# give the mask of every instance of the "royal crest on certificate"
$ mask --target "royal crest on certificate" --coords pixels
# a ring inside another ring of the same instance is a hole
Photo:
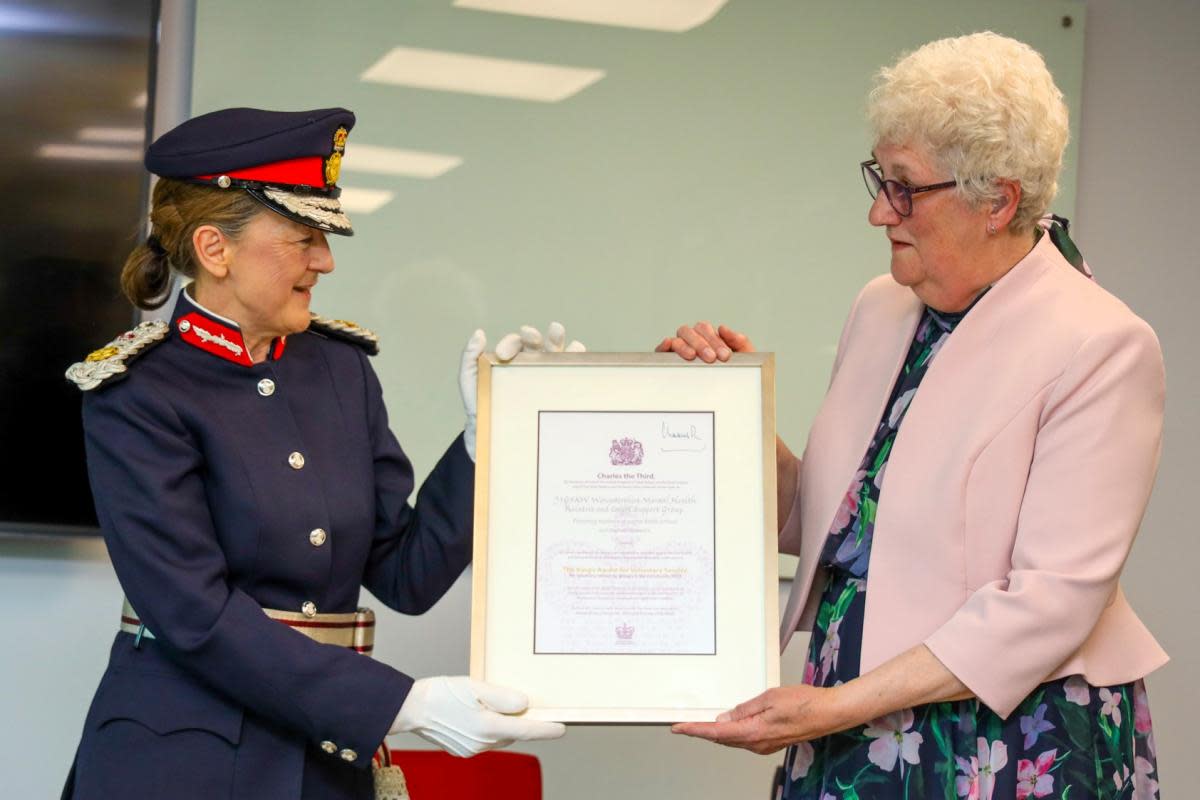
[[[541,410],[538,416],[536,554],[534,652],[540,654],[716,654],[714,412],[570,411]]]

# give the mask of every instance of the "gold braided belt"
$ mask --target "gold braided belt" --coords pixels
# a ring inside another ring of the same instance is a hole
[[[369,654],[373,651],[375,618],[374,612],[368,608],[359,608],[356,612],[338,613],[318,613],[310,614],[263,608],[265,615],[289,627],[317,642],[350,648],[360,653]],[[145,627],[127,599],[123,600],[120,630],[142,638],[155,639],[154,634]]]

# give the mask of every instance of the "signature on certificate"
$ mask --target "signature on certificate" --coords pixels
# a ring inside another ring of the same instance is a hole
[[[703,452],[706,447],[700,434],[695,425],[689,425],[685,427],[672,427],[669,422],[663,421],[660,428],[660,435],[663,443],[660,447],[660,452]]]

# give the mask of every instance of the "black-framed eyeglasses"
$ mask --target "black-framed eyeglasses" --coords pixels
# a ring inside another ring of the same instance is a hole
[[[891,179],[884,179],[880,168],[875,158],[860,163],[865,184],[872,199],[876,198],[882,188],[891,207],[902,217],[909,217],[913,210],[913,195],[952,187],[958,184],[954,180],[918,187],[910,187]]]

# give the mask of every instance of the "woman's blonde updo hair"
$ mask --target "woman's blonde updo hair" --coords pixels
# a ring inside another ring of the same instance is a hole
[[[147,242],[137,246],[127,258],[121,274],[121,282],[124,293],[135,306],[148,310],[160,307],[166,302],[171,287],[172,269],[189,278],[195,278],[198,270],[191,236],[197,227],[207,224],[215,226],[232,239],[236,240],[253,217],[264,210],[264,206],[246,192],[162,178],[154,187],[150,217],[152,228]]]
[[[1022,194],[1010,228],[1014,233],[1030,232],[1053,200],[1069,134],[1067,106],[1040,54],[1021,42],[989,32],[934,41],[901,58],[894,66],[880,70],[868,99],[867,115],[876,143],[923,147],[937,164],[959,181],[959,190],[976,207],[1000,197],[994,180],[1002,178],[1020,181]]]

